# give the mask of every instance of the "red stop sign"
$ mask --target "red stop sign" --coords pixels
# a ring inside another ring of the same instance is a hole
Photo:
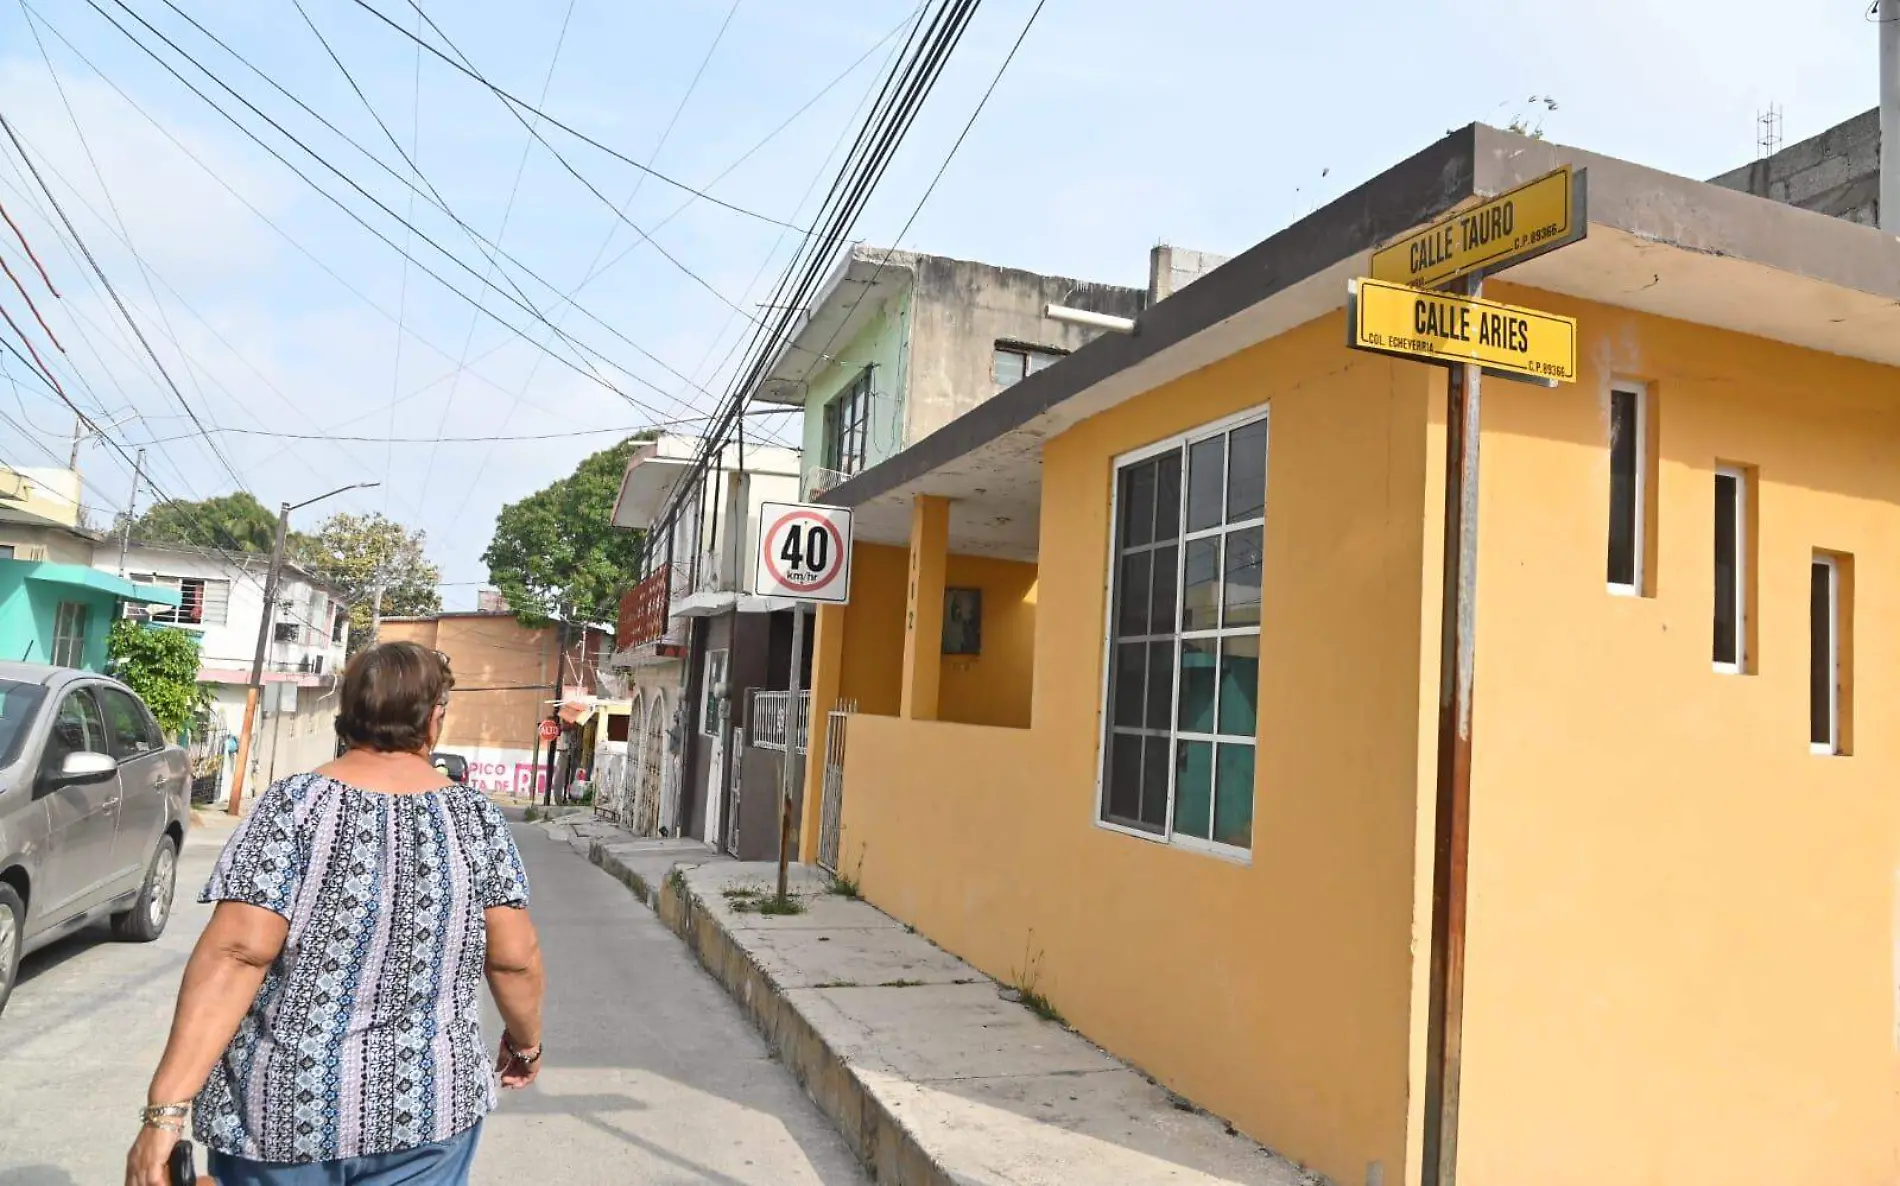
[[[546,719],[539,723],[538,731],[539,737],[544,741],[552,741],[558,737],[560,730],[559,724],[554,719]]]

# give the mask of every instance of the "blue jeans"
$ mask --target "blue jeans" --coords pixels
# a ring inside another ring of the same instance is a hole
[[[219,1186],[464,1186],[468,1181],[481,1129],[479,1124],[445,1141],[387,1154],[303,1164],[264,1163],[227,1155],[210,1150],[208,1170]]]

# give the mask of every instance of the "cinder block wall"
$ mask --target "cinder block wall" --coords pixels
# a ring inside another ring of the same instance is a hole
[[[1775,154],[1711,179],[1711,183],[1866,225],[1877,225],[1880,139],[1879,108],[1874,108],[1818,135],[1785,148]]]

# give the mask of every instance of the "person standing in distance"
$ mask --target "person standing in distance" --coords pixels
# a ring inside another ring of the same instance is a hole
[[[169,1037],[127,1163],[125,1186],[167,1186],[167,1159],[188,1128],[209,1149],[210,1171],[220,1186],[449,1186],[467,1182],[484,1118],[496,1103],[496,1087],[525,1088],[539,1073],[544,974],[523,865],[504,818],[480,792],[450,781],[430,763],[454,681],[446,657],[411,642],[372,645],[350,661],[343,676],[336,728],[348,751],[314,772],[283,779],[268,788],[229,840],[201,896],[217,906],[185,969]],[[480,985],[485,978],[504,1023],[498,1060],[491,1064],[480,1028]]]

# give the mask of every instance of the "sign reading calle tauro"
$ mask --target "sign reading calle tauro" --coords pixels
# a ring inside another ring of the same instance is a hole
[[[1370,275],[1378,280],[1424,288],[1436,287],[1479,271],[1495,271],[1581,239],[1587,231],[1585,172],[1564,167],[1476,206],[1452,214],[1427,227],[1373,252]]]
[[[1575,319],[1499,303],[1364,279],[1350,282],[1348,303],[1350,347],[1427,361],[1475,363],[1488,369],[1550,383],[1575,381],[1577,370],[1577,324]]]

